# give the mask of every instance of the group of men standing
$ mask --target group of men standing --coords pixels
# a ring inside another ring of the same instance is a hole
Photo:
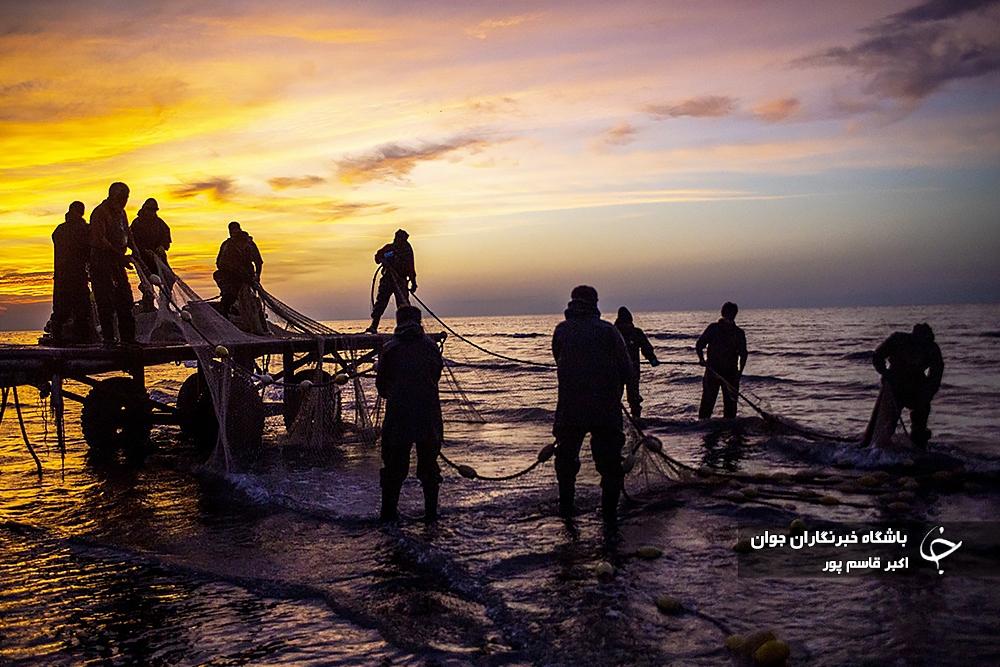
[[[96,337],[93,314],[95,308],[102,342],[105,346],[134,344],[136,337],[135,303],[127,271],[138,263],[146,276],[159,275],[167,293],[171,290],[174,280],[166,259],[172,242],[170,227],[158,216],[158,202],[152,198],[146,199],[130,225],[125,210],[130,194],[127,184],[116,182],[109,187],[108,197],[91,211],[89,225],[84,216],[86,206],[80,201],[71,202],[63,221],[52,233],[54,256],[52,317],[46,327],[46,341],[56,345],[93,343]],[[217,260],[217,270],[214,275],[221,292],[220,310],[228,317],[242,290],[253,287],[259,280],[263,262],[260,252],[250,235],[243,230],[238,222],[230,222],[229,227],[230,238],[223,242]],[[140,280],[141,299],[138,306],[141,313],[155,310],[154,286],[147,280]]]

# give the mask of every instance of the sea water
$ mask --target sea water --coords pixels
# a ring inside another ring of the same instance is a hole
[[[990,579],[945,575],[938,580],[870,578],[832,579],[738,578],[732,544],[741,525],[764,522],[785,525],[793,518],[875,521],[888,519],[876,494],[851,494],[849,481],[877,469],[905,474],[911,453],[872,454],[837,440],[809,439],[770,428],[745,403],[736,422],[697,422],[701,378],[692,345],[715,314],[708,312],[635,313],[664,364],[642,369],[644,416],[671,456],[687,465],[740,475],[788,473],[783,502],[738,502],[733,493],[679,484],[646,469],[629,476],[620,537],[601,530],[596,474],[584,448],[576,520],[565,522],[555,516],[555,478],[550,463],[512,482],[467,481],[445,469],[441,521],[431,527],[420,524],[420,485],[408,479],[400,506],[406,518],[396,528],[377,525],[379,460],[376,448],[354,443],[322,452],[297,451],[285,443],[279,417],[269,419],[264,459],[256,469],[222,474],[201,467],[193,449],[171,426],[154,429],[155,451],[142,464],[100,463],[87,456],[73,402],[67,410],[68,448],[63,462],[36,392],[22,390],[28,427],[46,470],[39,480],[9,410],[0,429],[0,663],[51,664],[726,664],[731,658],[723,643],[728,634],[770,629],[790,644],[796,664],[987,664],[1000,656],[999,602]],[[945,360],[945,378],[929,419],[936,464],[973,475],[979,482],[922,492],[909,511],[923,520],[994,519],[1000,503],[995,481],[1000,470],[1000,305],[745,311],[739,315],[752,352],[742,385],[766,411],[847,439],[861,436],[879,386],[870,351],[890,333],[924,320],[933,326]],[[483,474],[506,474],[528,466],[551,436],[555,381],[552,370],[493,359],[450,336],[445,348],[460,387],[484,420],[447,421],[446,453]],[[516,358],[551,363],[550,335],[561,316],[450,318],[449,325],[482,346]],[[796,498],[795,475],[830,474],[844,503],[832,507]],[[191,368],[165,365],[146,374],[153,395],[171,401]],[[446,416],[468,416],[450,382],[442,382]],[[687,611],[677,616],[661,615],[653,602],[660,593],[676,597]],[[633,556],[644,543],[661,547],[664,557],[649,562]],[[31,343],[37,333],[8,333],[3,343]],[[616,569],[613,578],[598,579],[594,568],[606,560]],[[331,323],[342,331],[360,331],[366,323]]]

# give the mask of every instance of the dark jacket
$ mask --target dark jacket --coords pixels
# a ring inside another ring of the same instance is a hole
[[[654,364],[658,363],[654,349],[642,329],[636,328],[631,320],[619,318],[615,320],[615,326],[623,338],[636,375],[637,375],[640,367],[640,352],[650,362]]]
[[[709,325],[696,342],[696,348],[700,358],[707,345],[707,365],[714,370],[724,374],[744,369],[748,355],[746,339],[744,331],[731,320],[721,317],[718,322]]]
[[[423,328],[416,323],[397,328],[393,336],[380,350],[376,382],[378,393],[387,401],[383,427],[383,439],[398,440],[413,442],[420,440],[440,440],[443,436],[443,425],[438,385],[443,367],[442,355],[434,341],[424,334]]]
[[[597,307],[584,301],[573,300],[565,312],[565,320],[556,327],[552,340],[552,350],[558,369],[558,398],[554,428],[556,435],[562,429],[622,428],[621,399],[625,383],[633,377],[633,367],[621,335],[611,323],[601,320]]]
[[[130,228],[135,245],[138,250],[144,252],[153,252],[160,248],[165,251],[169,249],[172,240],[169,227],[153,209],[141,209],[133,221]]]
[[[125,211],[106,200],[93,209],[90,218],[90,244],[92,253],[105,256],[110,255],[121,258],[125,256],[128,245],[128,221]]]
[[[412,284],[416,284],[415,261],[412,247],[407,240],[387,244],[377,251],[374,258],[375,262],[382,265],[384,274],[387,268],[391,269],[400,280],[409,280]]]
[[[874,351],[873,364],[878,372],[889,380],[895,390],[908,397],[918,395],[921,400],[930,401],[939,389],[943,375],[944,365],[940,349],[933,339],[904,332],[894,332]]]
[[[217,267],[220,271],[243,280],[251,281],[259,278],[263,262],[260,252],[250,235],[245,232],[242,232],[236,236],[226,239],[220,247],[216,262]]]
[[[87,223],[83,217],[74,217],[67,213],[64,222],[58,225],[52,233],[52,237],[54,252],[54,278],[55,282],[70,281],[81,281],[86,282],[89,256],[90,231]]]

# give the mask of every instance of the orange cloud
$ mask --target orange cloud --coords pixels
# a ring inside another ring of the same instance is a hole
[[[796,115],[801,110],[801,103],[797,98],[791,97],[785,97],[764,102],[754,107],[753,112],[754,116],[766,122],[780,122],[788,119]]]
[[[361,183],[378,180],[398,180],[407,176],[421,162],[437,160],[460,151],[479,152],[491,143],[484,138],[473,136],[459,136],[443,142],[421,144],[417,146],[408,146],[397,143],[384,144],[367,153],[348,157],[337,161],[338,175],[341,180],[348,183]]]
[[[674,104],[650,104],[645,107],[645,112],[656,118],[674,118],[686,116],[695,117],[722,117],[734,113],[737,107],[737,100],[728,96],[709,95],[688,99]]]
[[[466,34],[481,40],[487,39],[492,32],[510,28],[538,19],[541,14],[522,14],[500,18],[487,19],[470,28],[466,29]]]

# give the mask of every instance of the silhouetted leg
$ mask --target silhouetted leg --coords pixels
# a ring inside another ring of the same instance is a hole
[[[641,419],[642,405],[643,400],[640,394],[639,383],[638,379],[626,382],[626,393],[630,411],[632,415],[635,419]]]
[[[703,390],[699,412],[699,419],[707,419],[711,417],[717,400],[719,391],[721,384],[713,372],[707,368],[703,380]]]
[[[376,333],[381,318],[387,308],[390,298],[394,292],[393,282],[389,275],[383,274],[380,279],[378,286],[377,293],[372,312],[372,321],[369,329],[372,333]]]
[[[115,311],[117,318],[120,342],[127,343],[135,342],[135,323],[133,311],[134,304],[132,290],[124,267],[119,265],[115,269],[114,275],[115,279]]]
[[[921,402],[913,407],[910,412],[911,430],[911,438],[915,446],[926,450],[931,434],[927,427],[930,410],[930,402]]]
[[[738,401],[739,375],[735,373],[727,374],[726,380],[728,384],[721,384],[721,388],[723,396],[724,418],[729,419],[733,419],[737,416]]]
[[[592,455],[598,472],[601,476],[602,500],[602,516],[605,523],[613,526],[617,520],[617,508],[624,477],[621,454],[626,439],[620,428],[597,429],[592,433],[591,444]]]
[[[408,474],[409,469],[410,451],[413,443],[383,435],[381,451],[383,466],[380,472],[380,481],[382,494],[382,503],[380,514],[382,520],[391,521],[398,518],[398,503],[403,483]]]
[[[397,309],[403,306],[410,306],[409,293],[406,287],[405,280],[397,278],[394,275],[392,281],[392,286],[396,307]]]
[[[102,263],[91,262],[91,279],[98,315],[98,321],[100,325],[102,340],[106,343],[112,343],[116,340],[115,327],[114,283],[108,267]]]
[[[558,442],[555,454],[555,467],[559,491],[559,512],[561,516],[568,517],[572,516],[574,510],[575,492],[575,480],[580,468],[579,454],[586,432],[575,430],[565,430],[556,435]]]
[[[438,461],[441,445],[439,440],[419,441],[416,445],[417,459],[417,476],[421,483],[424,496],[425,511],[424,516],[424,521],[432,521],[437,518],[439,490],[442,478]]]
[[[90,342],[92,325],[91,314],[90,293],[84,278],[74,285],[67,306],[69,314],[72,319],[71,329],[73,342],[79,343]]]

